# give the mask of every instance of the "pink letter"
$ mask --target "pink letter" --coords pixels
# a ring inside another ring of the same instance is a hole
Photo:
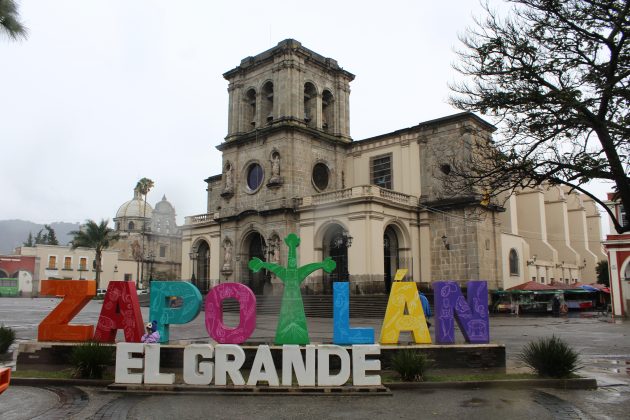
[[[254,294],[251,289],[244,285],[239,283],[223,283],[213,288],[206,297],[205,308],[205,320],[206,328],[210,336],[219,343],[224,344],[240,344],[246,341],[250,337],[254,330],[256,325],[256,299]],[[222,302],[227,298],[234,298],[239,302],[240,308],[240,324],[235,328],[228,328],[223,323],[223,317]]]

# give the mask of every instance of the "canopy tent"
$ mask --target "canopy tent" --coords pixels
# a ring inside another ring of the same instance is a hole
[[[556,290],[556,288],[540,283],[533,281],[529,281],[510,288],[506,289],[506,291],[539,291],[552,290]]]

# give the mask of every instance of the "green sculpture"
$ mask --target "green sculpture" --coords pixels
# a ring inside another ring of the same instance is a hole
[[[275,339],[275,344],[279,345],[286,344],[296,344],[300,345],[309,344],[308,328],[300,289],[300,285],[305,278],[318,269],[322,269],[328,273],[332,272],[336,266],[335,261],[328,257],[322,262],[310,263],[298,268],[296,250],[300,243],[300,239],[295,233],[290,233],[284,240],[289,249],[288,258],[288,264],[286,268],[274,263],[269,263],[256,258],[250,260],[248,266],[254,273],[262,269],[267,269],[276,275],[284,284],[284,288]]]

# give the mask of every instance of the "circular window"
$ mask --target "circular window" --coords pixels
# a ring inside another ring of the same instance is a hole
[[[313,167],[312,178],[313,182],[316,188],[321,191],[326,189],[328,185],[329,181],[329,170],[327,166],[323,163],[318,163]]]
[[[261,166],[257,163],[253,163],[253,164],[249,166],[247,174],[247,185],[250,190],[253,191],[257,190],[261,185],[263,181],[264,177],[263,170]]]

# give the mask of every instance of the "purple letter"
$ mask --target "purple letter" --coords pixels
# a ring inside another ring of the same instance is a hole
[[[441,344],[451,344],[455,342],[454,321],[454,314],[458,325],[464,336],[466,342],[475,344],[488,343],[489,337],[488,300],[487,281],[471,281],[467,282],[468,300],[464,298],[458,284],[452,281],[435,282],[433,286],[434,291],[436,328],[436,343]]]

